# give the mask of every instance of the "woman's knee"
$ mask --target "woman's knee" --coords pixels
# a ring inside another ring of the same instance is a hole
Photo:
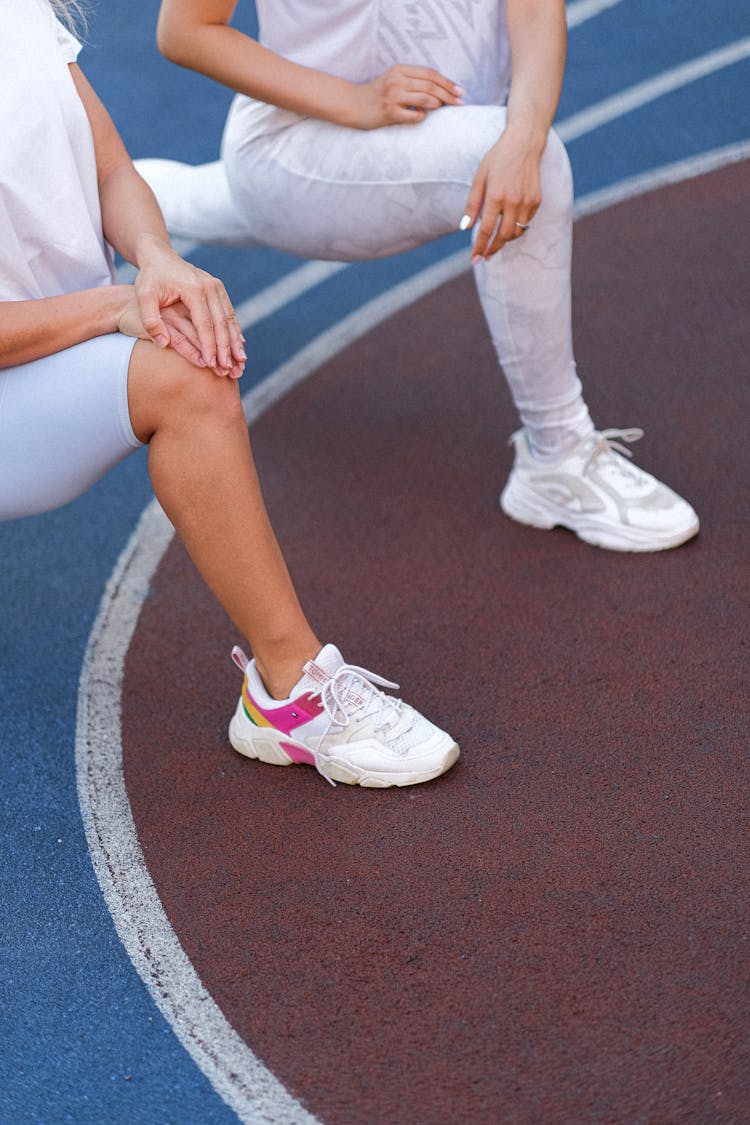
[[[573,182],[571,166],[565,146],[555,131],[550,130],[541,166],[542,196],[542,206],[548,216],[557,215],[566,221],[572,221],[573,203]]]
[[[215,375],[212,371],[197,367],[170,348],[162,350],[146,341],[140,341],[134,350],[129,373],[128,398],[133,428],[140,440],[148,441],[159,428],[167,425],[209,423],[233,426],[245,422],[237,380]]]

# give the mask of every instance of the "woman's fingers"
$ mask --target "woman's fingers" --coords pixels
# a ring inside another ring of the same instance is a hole
[[[200,340],[197,330],[190,317],[188,308],[180,301],[163,309],[162,314],[170,334],[170,344],[185,358],[197,366],[208,366],[202,356]],[[221,347],[217,347],[217,364],[210,368],[218,374],[238,378],[243,373],[246,357],[242,344],[237,345],[242,355],[234,355],[234,345],[230,342],[232,352],[226,360],[222,361],[223,354]],[[233,323],[226,327],[231,341],[233,332],[240,342],[243,338],[235,314],[230,304],[231,316],[224,319]]]
[[[402,66],[394,69],[399,70],[414,91],[429,94],[438,99],[442,104],[457,105],[464,104],[463,99],[465,91],[461,86],[432,68],[420,67]]]
[[[217,357],[219,365],[222,369],[230,370],[236,362],[244,362],[245,356],[241,330],[230,301],[222,283],[217,280],[215,285],[208,290],[208,304],[212,319],[217,348]]]
[[[491,257],[508,243],[522,237],[526,233],[541,202],[541,195],[537,159],[532,160],[524,155],[519,160],[509,147],[502,148],[502,140],[483,158],[471,187],[464,215],[459,224],[460,229],[475,229],[475,235],[472,256],[472,263]]]
[[[145,328],[155,343],[163,347],[169,343],[163,309],[180,303],[180,310],[191,320],[197,339],[197,346],[204,366],[229,372],[236,364],[245,362],[244,342],[239,324],[224,286],[217,278],[181,259],[170,248],[151,252],[149,261],[136,280],[136,290]]]
[[[200,348],[200,341],[198,335],[185,307],[181,301],[162,310],[162,315],[171,337],[178,333],[188,340],[196,352],[196,356],[202,359]],[[202,362],[195,365],[203,366]]]
[[[217,345],[213,321],[206,294],[202,286],[197,285],[183,289],[180,293],[180,297],[185,305],[199,340],[199,347],[204,365],[213,368],[217,368]]]
[[[404,75],[402,91],[402,98],[414,105],[432,109],[438,108],[444,105],[464,105],[461,88],[452,84],[448,86],[417,75]]]
[[[176,352],[189,362],[195,366],[206,366],[201,361],[202,357],[200,352],[180,330],[174,326],[169,326],[169,344]]]
[[[438,72],[427,68],[416,67],[412,68],[398,65],[391,68],[383,76],[387,96],[403,104],[403,100],[418,95],[431,98],[437,105],[464,105],[462,98],[464,92],[462,88]]]
[[[137,291],[137,297],[141,320],[144,328],[150,338],[158,347],[163,348],[167,347],[169,343],[169,334],[162,318],[158,292],[153,288],[147,285],[140,287]]]
[[[481,162],[473,181],[467,201],[465,213],[460,222],[460,229],[473,229],[475,233],[471,260],[476,263],[488,254],[494,242],[497,250],[497,238],[499,226],[503,219],[502,211],[503,197],[496,192],[492,191],[489,182],[489,170],[486,159]]]
[[[363,87],[364,110],[359,127],[375,128],[390,124],[415,124],[423,120],[426,113],[447,105],[463,105],[463,89],[450,79],[431,68],[406,66],[400,64],[392,67]]]
[[[463,231],[473,228],[478,217],[481,213],[486,191],[487,175],[484,159],[480,164],[471,186],[464,213],[459,223],[459,229]]]

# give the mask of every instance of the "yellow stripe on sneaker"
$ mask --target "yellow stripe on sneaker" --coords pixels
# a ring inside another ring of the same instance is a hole
[[[248,718],[254,725],[261,727],[272,727],[273,724],[260,712],[254,704],[247,690],[247,682],[243,681],[242,697],[243,707]]]

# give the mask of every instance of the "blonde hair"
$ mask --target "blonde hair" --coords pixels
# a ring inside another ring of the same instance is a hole
[[[85,34],[87,27],[87,16],[85,7],[81,0],[48,0],[57,18],[73,33],[79,35]]]

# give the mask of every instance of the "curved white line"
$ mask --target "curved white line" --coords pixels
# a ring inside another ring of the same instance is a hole
[[[720,147],[623,180],[616,184],[583,197],[576,202],[574,210],[576,219],[608,208],[616,204],[668,185],[689,180],[731,164],[750,159],[750,138],[743,141]]]
[[[77,782],[84,826],[94,869],[121,941],[154,1000],[178,1038],[222,1098],[248,1125],[300,1125],[316,1121],[285,1089],[230,1026],[200,980],[172,928],[160,902],[140,848],[123,777],[120,716],[125,657],[153,575],[174,533],[155,500],[146,508],[109,581],[88,644],[79,685],[76,749]],[[255,420],[299,382],[371,328],[432,289],[469,268],[467,253],[462,251],[425,270],[370,303],[318,337],[244,397],[246,413]],[[750,140],[636,177],[605,191],[579,200],[576,215],[590,214],[668,183],[696,176],[750,156]]]
[[[556,131],[564,141],[569,142],[672,91],[742,60],[750,57],[750,37],[746,37],[664,72],[627,89],[559,122],[556,126]]]
[[[123,777],[120,717],[124,660],[153,574],[175,532],[155,500],[146,508],[110,578],[87,647],[79,688],[76,742],[77,785],[84,826],[94,869],[121,942],[156,1004],[189,1054],[223,1099],[244,1123],[311,1123],[316,1121],[284,1088],[232,1028],[203,985],[167,919],[142,855]]]
[[[306,292],[347,267],[348,263],[314,260],[308,262],[285,275],[277,282],[265,288],[236,307],[236,315],[243,329],[247,329],[266,318]]]
[[[619,4],[623,0],[573,0],[568,5],[566,11],[567,27],[571,29],[609,9]]]
[[[266,410],[324,363],[383,321],[437,287],[466,271],[470,266],[470,251],[465,248],[441,260],[373,299],[323,332],[279,367],[260,384],[243,397],[243,404],[248,422],[252,423]]]

